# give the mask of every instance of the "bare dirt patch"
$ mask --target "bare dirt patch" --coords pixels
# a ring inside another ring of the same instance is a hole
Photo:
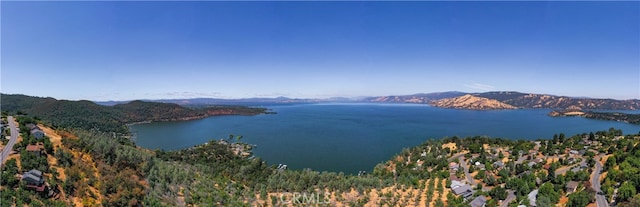
[[[457,149],[457,147],[456,143],[452,142],[448,143],[442,145],[443,150],[444,148],[448,148],[452,151]]]
[[[39,126],[46,135],[46,136],[50,138],[50,140],[54,147],[54,149],[57,149],[61,147],[62,146],[61,139],[62,141],[62,136],[57,133],[57,132],[50,128],[42,125],[39,125]]]

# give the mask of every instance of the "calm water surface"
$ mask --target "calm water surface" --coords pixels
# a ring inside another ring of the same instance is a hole
[[[244,135],[243,141],[257,146],[254,153],[271,164],[283,163],[294,169],[309,168],[322,171],[341,171],[347,173],[352,173],[362,170],[371,171],[376,164],[387,160],[403,148],[417,145],[431,138],[435,139],[454,135],[459,137],[480,135],[516,139],[525,139],[550,138],[555,133],[563,132],[568,135],[608,129],[612,127],[621,129],[626,133],[638,133],[640,126],[617,122],[594,120],[576,117],[548,117],[548,109],[533,109],[494,111],[479,111],[446,109],[414,104],[302,104],[267,106],[278,114],[250,116],[221,116],[189,121],[149,123],[131,126],[131,130],[135,135],[135,141],[140,146],[152,149],[177,150],[204,143],[212,139],[226,138],[229,134]]]

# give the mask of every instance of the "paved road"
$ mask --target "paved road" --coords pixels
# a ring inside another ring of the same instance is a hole
[[[459,156],[461,157],[458,157],[460,164],[463,168],[465,173],[465,176],[467,179],[472,188],[475,187],[475,182],[472,177],[470,173],[469,172],[468,167],[466,161],[465,161],[463,156]]]
[[[600,178],[602,167],[601,163],[599,162],[600,158],[600,155],[594,157],[595,162],[594,171],[594,176],[592,177],[592,181],[591,181],[593,189],[597,190],[595,191],[598,192],[602,192],[601,187]],[[598,207],[609,207],[608,203],[606,199],[603,195],[596,194],[595,196],[596,200],[596,203]]]
[[[462,152],[460,153],[458,153],[454,155],[448,159],[448,163],[449,162],[455,161],[454,160],[459,158],[459,157],[464,155],[468,153]]]
[[[5,146],[0,154],[0,169],[8,157],[10,152],[12,151],[13,147],[16,142],[18,138],[19,133],[15,124],[14,118],[12,116],[8,116],[7,119],[9,124],[11,135],[10,139],[7,145],[8,146]]]
[[[504,200],[500,206],[501,207],[508,207],[508,204],[514,200],[516,199],[516,197],[513,190],[507,190],[508,194],[507,198]]]

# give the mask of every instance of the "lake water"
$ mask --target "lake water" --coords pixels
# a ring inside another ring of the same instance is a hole
[[[220,116],[197,120],[173,122],[163,122],[135,125],[131,126],[135,141],[139,146],[151,149],[177,150],[204,143],[212,139],[226,138],[231,134],[244,136],[243,142],[257,145],[253,153],[271,164],[283,163],[294,169],[310,168],[321,171],[341,171],[347,173],[354,173],[360,170],[371,171],[376,164],[389,159],[403,148],[418,145],[431,138],[436,139],[448,136],[470,136],[481,135],[514,139],[524,139],[551,138],[555,132],[570,135],[592,131],[607,130],[611,127],[621,129],[626,133],[638,133],[640,126],[617,122],[594,120],[577,117],[547,117],[548,109],[532,109],[493,111],[481,111],[445,109],[415,104],[299,104],[266,106],[278,113],[253,116]]]

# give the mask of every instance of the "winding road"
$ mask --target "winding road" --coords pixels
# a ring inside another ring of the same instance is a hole
[[[596,192],[602,192],[601,188],[600,177],[602,169],[602,165],[599,161],[601,156],[599,155],[598,155],[594,157],[595,162],[593,175],[591,179],[592,187],[592,188],[596,190]],[[600,195],[596,193],[596,195],[595,195],[597,207],[607,207],[609,206],[607,201],[604,195]]]
[[[10,139],[7,145],[5,146],[0,154],[0,169],[4,164],[4,163],[8,157],[10,152],[12,151],[13,147],[17,140],[19,135],[19,133],[15,124],[14,118],[12,116],[8,116],[7,119],[10,128],[10,132],[11,134]]]
[[[475,182],[472,177],[469,171],[466,161],[465,161],[463,156],[459,156],[461,157],[458,157],[460,164],[463,167],[466,179],[468,180],[470,186],[475,187]]]

